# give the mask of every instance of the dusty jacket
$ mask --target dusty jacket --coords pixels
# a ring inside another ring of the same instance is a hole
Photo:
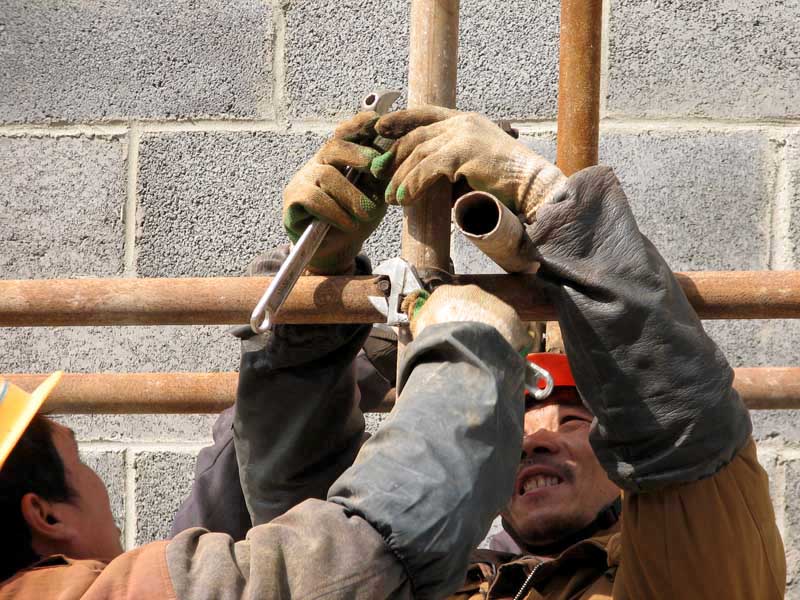
[[[458,589],[468,564],[468,549],[478,542],[513,485],[515,462],[521,450],[523,361],[492,327],[459,323],[434,326],[406,349],[408,359],[399,379],[400,405],[378,434],[363,445],[354,464],[347,464],[364,423],[359,414],[350,428],[350,403],[331,409],[329,426],[345,420],[329,453],[348,452],[347,460],[324,461],[325,451],[311,449],[306,460],[323,460],[318,467],[344,471],[329,479],[291,470],[303,460],[274,465],[272,434],[286,433],[297,444],[293,428],[309,424],[280,419],[308,398],[324,413],[323,396],[304,397],[303,380],[333,389],[347,371],[338,361],[351,362],[363,340],[362,327],[344,327],[342,337],[351,350],[347,357],[341,344],[330,344],[310,327],[295,335],[289,326],[253,340],[254,350],[242,355],[244,373],[240,388],[263,381],[244,402],[238,402],[235,426],[243,488],[255,524],[244,541],[234,543],[230,536],[197,528],[186,530],[169,542],[158,542],[124,554],[107,565],[94,561],[70,561],[55,557],[0,584],[0,598],[30,599],[161,598],[195,599],[240,598],[439,598]],[[300,501],[293,488],[295,475],[301,483],[324,486],[327,500],[307,499],[274,519],[285,504]],[[292,376],[292,359],[311,341],[316,360]],[[451,381],[462,381],[457,399],[447,396]],[[285,385],[279,396],[261,395]],[[444,486],[451,474],[457,480]]]
[[[646,599],[671,598],[782,599],[786,574],[783,548],[769,496],[767,475],[757,461],[748,414],[732,385],[732,369],[707,335],[664,260],[637,227],[624,194],[610,169],[597,166],[574,175],[553,203],[541,209],[529,232],[538,248],[542,280],[556,308],[578,390],[595,415],[590,438],[594,451],[611,478],[624,490],[620,531],[579,542],[550,562],[523,556],[501,556],[483,552],[460,597],[514,598],[527,584],[528,599]]]
[[[539,248],[540,278],[556,307],[578,387],[597,418],[590,438],[602,465],[626,493],[620,531],[586,540],[564,552],[558,559],[541,566],[530,580],[529,598],[564,598],[658,598],[781,598],[785,579],[785,560],[768,493],[767,477],[755,459],[748,414],[732,387],[732,371],[714,343],[709,339],[663,259],[639,230],[612,170],[598,166],[574,175],[552,204],[540,210],[530,233]],[[539,559],[480,552],[481,566],[472,570],[464,594],[490,592],[491,597],[515,597]],[[327,442],[338,438],[333,422],[324,436],[271,438],[283,456],[292,456],[293,481],[304,487],[303,457],[310,447],[332,459],[342,448]],[[311,401],[321,403],[326,395],[322,386]],[[351,408],[353,401],[345,396],[338,400]],[[454,398],[455,387],[445,393]]]

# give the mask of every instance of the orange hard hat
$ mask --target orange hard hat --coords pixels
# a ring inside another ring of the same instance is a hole
[[[538,401],[547,398],[555,387],[576,387],[574,379],[566,355],[559,353],[532,353],[527,355],[527,360],[530,368],[526,374],[526,394],[532,394]]]
[[[39,409],[60,379],[63,373],[57,372],[51,375],[30,394],[7,380],[0,378],[0,470]]]

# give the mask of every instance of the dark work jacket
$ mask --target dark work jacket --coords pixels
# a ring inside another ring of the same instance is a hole
[[[610,168],[592,167],[572,176],[551,204],[541,207],[528,231],[538,249],[540,283],[556,307],[566,349],[580,394],[595,416],[590,435],[593,450],[610,477],[623,491],[624,504],[621,530],[600,544],[585,539],[580,550],[537,570],[531,582],[530,598],[587,598],[597,591],[598,598],[782,598],[785,578],[785,560],[769,497],[767,477],[756,461],[749,414],[732,386],[733,371],[707,334],[667,264],[637,226],[625,196]],[[261,452],[276,452],[260,468],[275,469],[274,498],[262,514],[269,517],[305,495],[322,496],[326,477],[335,477],[356,454],[363,427],[349,373],[360,342],[358,326],[305,327],[291,326],[300,345],[283,345],[279,369],[268,374],[254,368],[264,347],[244,343],[239,401],[278,418],[281,426],[269,426]],[[489,593],[493,597],[513,597],[538,560],[507,556],[509,562],[524,566],[497,570],[510,574]],[[436,390],[450,398],[458,397],[463,382],[452,380]],[[441,480],[445,495],[453,478]],[[290,392],[303,384],[303,394]],[[315,420],[320,408],[325,421]],[[323,340],[324,348],[309,342]]]

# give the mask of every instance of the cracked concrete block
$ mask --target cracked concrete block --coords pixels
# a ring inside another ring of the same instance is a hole
[[[126,146],[122,139],[111,137],[24,138],[0,138],[0,171],[3,175],[0,190],[0,278],[15,279],[86,276],[113,276],[121,272],[123,267],[123,237],[122,216],[125,200],[125,164]]]
[[[257,0],[235,0],[229,3],[218,0],[179,0],[166,4],[153,1],[113,0],[98,4],[77,2],[50,3],[7,0],[0,8],[0,90],[0,122],[48,122],[101,120],[208,117],[254,118],[263,115],[260,106],[271,105],[272,19],[270,3]]]
[[[613,167],[630,202],[640,228],[653,242],[674,270],[758,270],[768,268],[772,168],[770,164],[768,141],[760,132],[667,132],[645,131],[637,133],[602,132],[599,162]]]
[[[140,275],[166,277],[199,276],[241,276],[252,257],[287,241],[281,218],[282,190],[295,171],[321,146],[323,138],[316,134],[290,134],[267,132],[237,133],[175,133],[146,135],[141,139],[139,181],[140,233],[137,240],[137,270]]]
[[[460,109],[480,112],[493,118],[526,119],[555,118],[557,110],[560,4],[557,0],[514,0],[502,2],[491,0],[461,0],[457,105]]]
[[[141,451],[136,453],[134,460],[135,471],[135,498],[137,529],[136,534],[136,546],[150,542],[168,538],[175,513],[190,491],[194,476],[194,469],[197,451]]]
[[[675,3],[652,0],[620,0],[612,5],[609,25],[608,112],[613,115],[680,115],[731,118],[782,118],[800,115],[797,98],[800,93],[800,73],[796,67],[800,56],[800,5],[795,2],[773,2],[769,0],[755,0],[748,2],[730,2],[726,0]]]
[[[100,477],[104,483],[108,492],[111,507],[115,522],[120,530],[123,541],[124,539],[126,495],[125,484],[126,479],[125,460],[125,453],[124,449],[116,450],[96,450],[91,448],[81,447],[79,453],[82,462],[93,469]]]

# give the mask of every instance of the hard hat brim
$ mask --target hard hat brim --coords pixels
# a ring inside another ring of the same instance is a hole
[[[60,380],[63,372],[59,371],[52,374],[35,389],[32,393],[28,394],[7,380],[0,381],[0,469],[47,398]]]

